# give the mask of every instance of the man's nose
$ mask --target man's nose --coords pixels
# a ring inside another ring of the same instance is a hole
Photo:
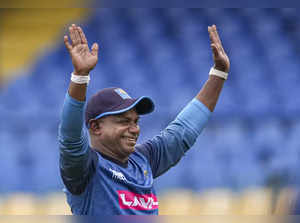
[[[139,125],[138,125],[134,123],[134,124],[131,125],[129,129],[129,131],[133,133],[138,134],[140,129],[139,130]]]

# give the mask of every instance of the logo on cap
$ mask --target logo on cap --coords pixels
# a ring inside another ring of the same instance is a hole
[[[124,99],[131,99],[131,98],[123,89],[119,88],[113,90],[118,94],[118,95]]]

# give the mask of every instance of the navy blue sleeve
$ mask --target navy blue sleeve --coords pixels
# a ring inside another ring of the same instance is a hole
[[[67,92],[64,103],[61,117],[61,121],[59,127],[59,132],[58,136],[60,151],[60,168],[61,176],[65,185],[69,191],[73,194],[79,194],[83,192],[95,170],[94,166],[97,161],[97,156],[95,152],[90,149],[88,139],[87,131],[83,127],[83,118],[85,102],[81,102],[74,99],[70,97]]]
[[[207,123],[211,114],[208,108],[197,99],[195,98],[179,113],[175,120],[170,123],[160,134],[142,144],[136,146],[137,151],[141,152],[145,156],[146,156],[151,166],[153,177],[155,178],[161,175],[173,166],[177,164],[186,151],[193,145]]]

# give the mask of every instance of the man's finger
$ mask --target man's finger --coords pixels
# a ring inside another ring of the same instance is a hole
[[[80,43],[81,42],[79,34],[77,28],[75,24],[72,24],[72,25],[69,29],[71,41],[72,41],[72,45],[74,46]]]
[[[71,24],[73,25],[69,28],[70,33],[70,37],[72,42],[72,46],[74,46],[80,43],[81,42],[80,38],[79,33],[75,24]]]
[[[216,45],[217,44],[212,43],[214,44],[211,44],[211,48],[215,59],[216,58],[217,58],[219,54],[218,49]]]
[[[212,29],[209,25],[208,27],[208,29],[209,37],[212,44],[213,42],[212,33]]]
[[[64,38],[64,43],[69,52],[72,50],[72,47],[68,40],[68,36],[65,35]]]
[[[72,27],[74,31],[74,44],[76,45],[81,43],[81,40],[79,32],[77,26],[73,24]]]
[[[218,43],[222,46],[221,40],[220,40],[216,25],[213,25],[213,31],[215,35],[215,37]]]
[[[215,34],[214,30],[212,26],[210,27],[208,27],[209,36],[211,43],[213,43],[217,44],[218,42],[217,38],[216,37],[216,32]]]
[[[86,44],[87,44],[87,40],[84,33],[81,28],[82,27],[78,27],[79,35],[80,33],[81,43]]]
[[[73,26],[71,26],[69,27],[69,31],[71,42],[71,43],[74,47],[76,41],[75,38],[74,30]]]
[[[94,43],[92,46],[91,50],[91,54],[95,56],[99,55],[98,54],[99,47],[97,43]]]
[[[213,32],[216,40],[218,44],[220,50],[224,53],[225,53],[224,49],[223,48],[222,43],[219,36],[216,26],[217,25],[213,25]]]
[[[75,32],[76,42],[77,44],[81,44],[81,37],[80,32],[78,27],[76,27]]]
[[[211,35],[210,32],[211,34],[211,29],[209,25],[208,28],[208,32],[210,40],[211,42]]]

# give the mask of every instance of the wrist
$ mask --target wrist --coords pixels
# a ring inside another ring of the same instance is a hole
[[[229,72],[229,69],[227,68],[223,65],[218,65],[214,64],[213,68],[220,71],[227,73]]]
[[[85,70],[79,71],[75,69],[72,74],[79,76],[88,76],[89,75],[89,71],[83,71]]]
[[[210,75],[216,76],[221,78],[225,80],[227,80],[228,76],[228,73],[221,70],[216,69],[215,66],[211,68],[209,74]]]
[[[73,83],[80,84],[87,84],[88,86],[90,79],[90,78],[89,74],[81,75],[77,75],[73,73],[75,72],[72,72],[71,75],[71,80]]]

